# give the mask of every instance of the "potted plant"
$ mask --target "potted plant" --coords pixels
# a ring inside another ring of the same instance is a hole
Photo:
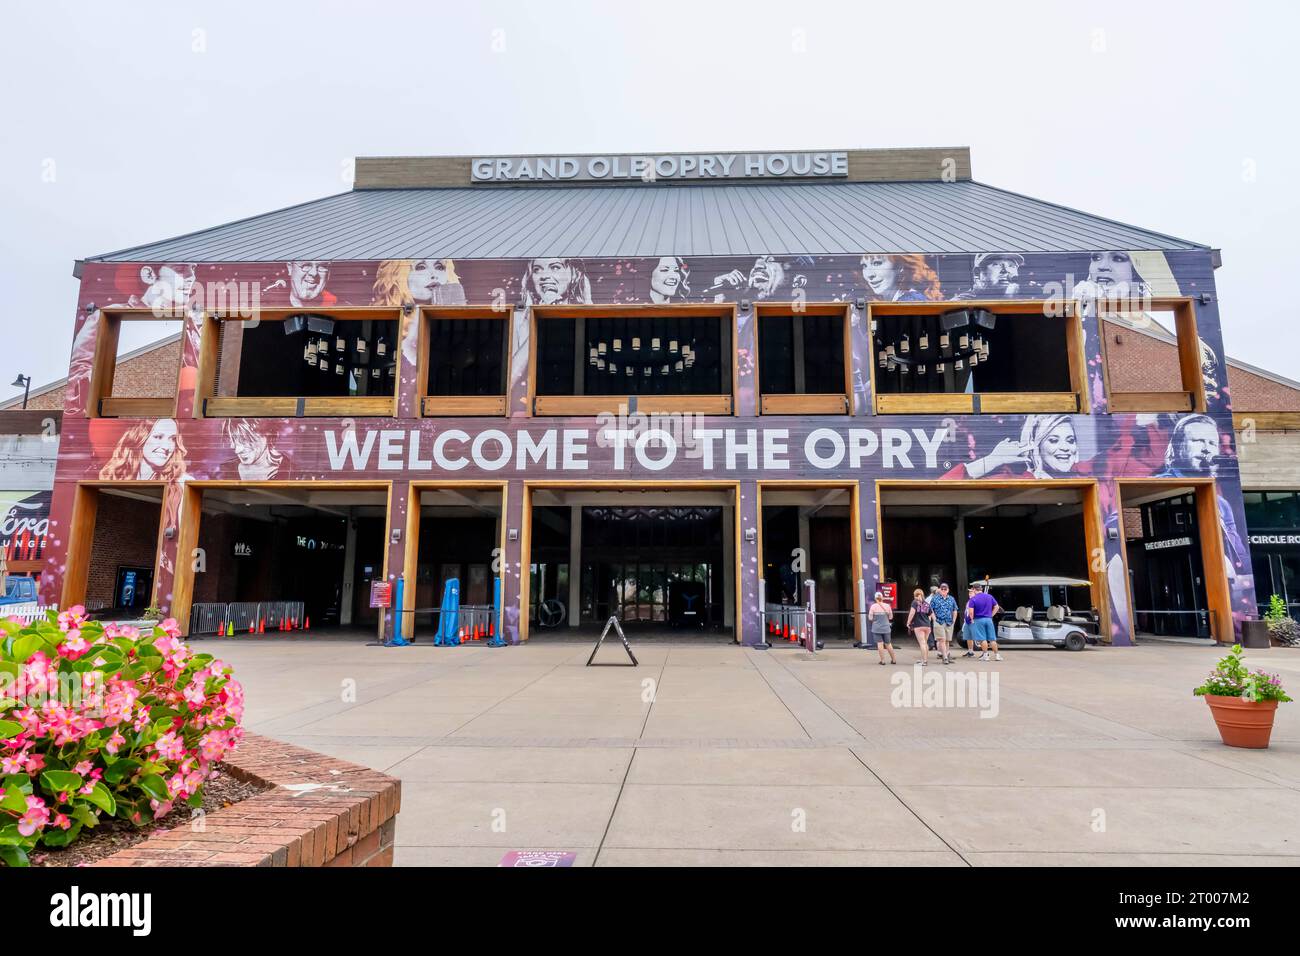
[[[1277,594],[1272,594],[1269,609],[1265,613],[1264,618],[1272,644],[1280,646],[1295,646],[1300,645],[1300,623],[1291,617],[1285,600]]]
[[[1194,690],[1195,695],[1205,697],[1225,745],[1244,748],[1261,749],[1268,747],[1278,703],[1292,701],[1283,689],[1278,676],[1261,671],[1250,672],[1242,661],[1242,647],[1238,644],[1233,646],[1229,653],[1220,660],[1205,682]]]

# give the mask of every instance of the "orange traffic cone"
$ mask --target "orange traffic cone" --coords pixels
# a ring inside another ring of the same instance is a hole
[[[220,637],[226,637],[225,628],[225,621],[220,621],[217,636]]]
[[[495,624],[494,620],[490,620],[488,628],[488,638],[495,638]]]
[[[250,622],[248,633],[251,634],[256,634],[255,622]]]
[[[258,618],[258,634],[265,634],[265,618]]]
[[[310,630],[310,620],[309,616],[305,616],[303,628],[305,630]]]

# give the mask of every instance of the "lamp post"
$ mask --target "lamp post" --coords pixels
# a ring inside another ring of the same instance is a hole
[[[22,408],[25,410],[27,408],[30,390],[31,380],[31,376],[27,376],[19,373],[12,385],[15,387],[20,387],[24,388],[24,395]]]

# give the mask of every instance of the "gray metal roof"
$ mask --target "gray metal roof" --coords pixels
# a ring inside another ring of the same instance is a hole
[[[996,250],[1046,252],[1203,249],[1207,247],[970,181],[951,182],[886,182],[580,186],[356,190],[174,238],[94,257],[94,261],[267,261],[302,258],[369,260],[433,257],[481,259],[551,256],[606,258],[665,255],[858,254],[863,252],[974,253]]]

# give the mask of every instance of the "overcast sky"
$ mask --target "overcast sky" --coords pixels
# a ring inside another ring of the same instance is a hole
[[[0,315],[8,345],[0,369],[0,396],[20,370],[40,384],[66,374],[77,288],[72,260],[176,235],[345,190],[351,156],[792,149],[970,145],[977,180],[1223,249],[1224,264],[1217,274],[1227,351],[1233,356],[1295,378],[1300,339],[1296,294],[1300,143],[1296,120],[1298,4],[1287,3],[1071,3],[677,2],[633,3],[323,2],[41,2],[5,3],[0,51],[5,146],[0,151]]]

